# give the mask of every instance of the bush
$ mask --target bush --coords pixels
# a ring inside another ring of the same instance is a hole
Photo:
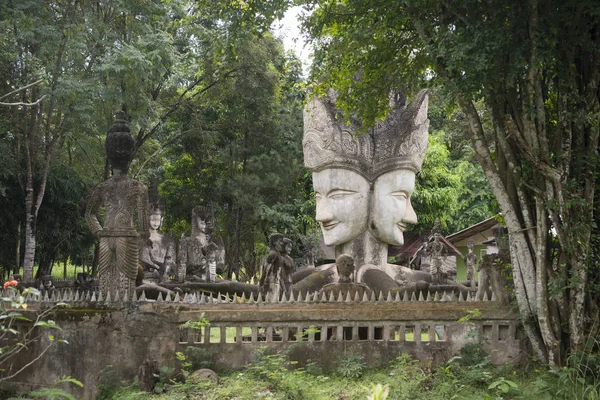
[[[336,361],[336,372],[341,376],[347,378],[360,378],[365,370],[366,364],[363,356],[355,353],[351,353],[345,354],[339,356]]]

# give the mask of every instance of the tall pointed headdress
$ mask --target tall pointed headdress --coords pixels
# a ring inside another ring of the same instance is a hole
[[[394,101],[393,110],[385,120],[368,129],[366,133],[359,135],[355,134],[360,127],[353,123],[347,125],[338,117],[342,113],[335,108],[335,92],[323,98],[313,98],[306,106],[304,112],[304,132],[303,145],[305,166],[314,172],[329,168],[343,168],[353,170],[372,182],[380,175],[393,170],[404,168],[416,172],[420,171],[428,144],[428,131],[429,121],[427,117],[428,99],[427,90],[421,90],[407,107],[404,99]]]

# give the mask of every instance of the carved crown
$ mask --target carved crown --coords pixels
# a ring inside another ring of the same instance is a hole
[[[387,172],[402,168],[410,169],[416,172],[420,171],[428,144],[428,131],[429,121],[427,117],[428,99],[427,90],[421,90],[407,107],[404,99],[394,100],[393,109],[387,118],[368,129],[366,133],[358,135],[356,133],[360,127],[355,123],[346,124],[339,117],[342,113],[335,108],[335,93],[331,92],[327,97],[311,99],[305,108],[304,115],[304,132],[303,145],[305,166],[314,172],[335,167],[350,169],[364,176],[370,181]]]

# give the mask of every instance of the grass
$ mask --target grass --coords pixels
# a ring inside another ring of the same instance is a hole
[[[360,377],[345,378],[337,371],[324,371],[311,362],[304,368],[296,368],[284,355],[261,353],[255,363],[241,371],[220,373],[220,384],[207,383],[195,384],[171,382],[159,386],[159,393],[150,394],[138,392],[136,384],[117,388],[109,395],[98,398],[132,400],[137,399],[172,400],[195,398],[210,400],[233,399],[241,400],[246,399],[322,399],[365,400],[372,392],[373,385],[381,384],[389,389],[388,399],[409,400],[468,399],[526,399],[547,400],[555,398],[553,391],[544,391],[540,383],[545,372],[524,372],[507,367],[492,367],[486,364],[468,367],[460,366],[456,360],[436,368],[427,363],[416,361],[405,355],[397,358],[385,368],[378,369],[366,368]],[[510,382],[510,393],[503,393],[499,388],[504,388],[506,382]]]

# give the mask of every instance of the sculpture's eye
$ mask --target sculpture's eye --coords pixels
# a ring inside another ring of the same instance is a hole
[[[406,192],[402,191],[397,191],[389,194],[389,195],[394,197],[399,200],[405,200],[408,198],[408,194]]]
[[[320,193],[316,192],[318,193],[315,193],[315,197],[317,201],[321,200],[322,197]]]
[[[328,198],[335,200],[340,200],[346,197],[354,194],[358,192],[356,192],[348,190],[338,189],[332,191],[328,194]]]

